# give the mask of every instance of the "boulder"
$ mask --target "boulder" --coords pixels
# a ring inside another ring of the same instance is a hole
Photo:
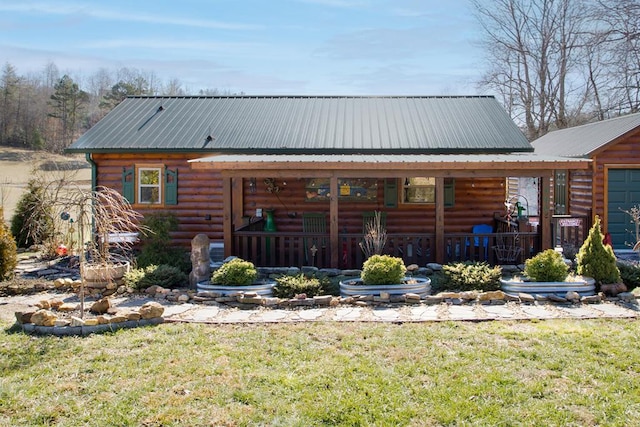
[[[35,312],[31,317],[31,321],[34,325],[39,326],[54,326],[57,319],[57,316],[52,312],[48,310],[44,309],[40,309]]]
[[[15,312],[15,316],[18,324],[23,324],[32,323],[32,319],[31,321],[33,314],[37,311],[34,309],[30,309],[28,310]]]
[[[108,311],[111,307],[111,303],[109,299],[105,298],[101,298],[101,299],[93,303],[90,309],[90,312],[96,314],[104,314],[108,312]]]
[[[161,317],[164,311],[164,307],[157,302],[153,301],[144,304],[140,307],[139,312],[142,319],[150,319],[154,318]]]

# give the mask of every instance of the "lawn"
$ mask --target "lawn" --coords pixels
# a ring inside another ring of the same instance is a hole
[[[7,323],[0,325],[0,425],[118,426],[225,425],[271,425],[294,426],[333,425],[454,425],[627,426],[640,424],[640,322],[633,320],[561,320],[533,322],[433,323],[407,324],[321,323],[252,325],[169,324],[87,337],[35,337],[12,331]]]

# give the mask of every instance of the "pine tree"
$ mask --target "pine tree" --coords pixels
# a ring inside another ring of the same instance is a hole
[[[581,275],[593,278],[598,284],[606,284],[619,283],[621,279],[619,270],[616,264],[616,257],[611,247],[603,244],[603,236],[601,230],[600,219],[597,215],[594,223],[591,228],[588,236],[581,247],[577,256],[577,273]]]

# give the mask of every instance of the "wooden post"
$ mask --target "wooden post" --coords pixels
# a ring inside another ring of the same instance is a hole
[[[550,179],[547,175],[540,177],[540,204],[541,216],[539,225],[541,229],[540,231],[541,241],[541,250],[549,249],[552,248],[551,221],[550,198],[551,196]]]
[[[233,237],[232,216],[233,212],[232,203],[232,179],[228,177],[222,177],[223,197],[223,234],[225,258],[232,255],[233,247],[232,249],[233,242]]]
[[[334,174],[330,179],[330,247],[331,257],[330,264],[332,268],[339,268],[339,235],[338,212],[338,200],[339,196],[338,179]]]
[[[436,199],[435,202],[435,239],[436,243],[435,248],[435,259],[438,264],[443,264],[445,259],[445,245],[444,232],[445,228],[444,211],[444,177],[436,177],[435,182],[436,183],[435,194]]]

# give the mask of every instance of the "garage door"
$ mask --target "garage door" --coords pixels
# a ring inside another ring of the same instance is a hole
[[[635,228],[634,224],[630,222],[630,216],[622,211],[627,210],[636,205],[640,205],[640,169],[609,169],[608,176],[608,230],[611,235],[614,249],[630,249],[629,244],[633,245],[635,242]]]

